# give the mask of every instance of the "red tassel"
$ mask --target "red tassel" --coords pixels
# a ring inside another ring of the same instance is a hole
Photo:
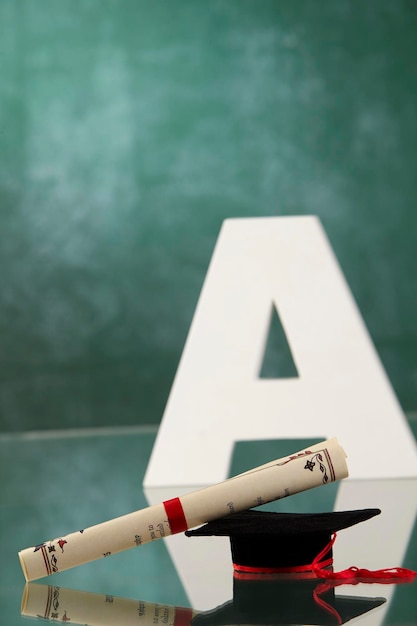
[[[417,575],[417,571],[412,570],[400,567],[388,568],[377,570],[370,570],[353,566],[347,569],[337,572],[323,569],[320,564],[324,557],[330,550],[335,542],[337,536],[335,532],[332,539],[320,553],[315,558],[312,564],[312,570],[318,578],[323,578],[328,580],[341,581],[339,584],[354,584],[361,581],[372,582],[376,582],[384,584],[407,582],[412,582]]]

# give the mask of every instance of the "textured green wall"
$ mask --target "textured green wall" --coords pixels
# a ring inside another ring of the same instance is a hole
[[[404,410],[417,410],[416,258],[417,126],[417,2],[402,0],[298,0],[212,0],[145,1],[138,0],[0,0],[0,430],[157,423],[162,414],[221,222],[225,217],[319,214]]]

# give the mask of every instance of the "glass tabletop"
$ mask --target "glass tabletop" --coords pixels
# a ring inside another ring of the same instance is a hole
[[[413,582],[398,584],[367,583],[322,587],[320,581],[279,576],[240,581],[233,574],[228,539],[224,537],[189,538],[179,534],[27,584],[17,556],[18,551],[41,542],[148,506],[151,501],[169,494],[143,493],[142,482],[155,436],[153,431],[135,428],[128,430],[40,433],[2,436],[0,440],[1,494],[0,502],[1,554],[2,571],[0,589],[3,621],[10,626],[30,625],[30,620],[69,621],[75,624],[105,624],[109,626],[134,623],[146,625],[173,624],[200,626],[212,624],[336,624],[354,620],[359,624],[408,626],[417,623],[417,577]],[[339,570],[353,565],[373,569],[401,566],[417,570],[417,479],[354,481],[350,479],[289,497],[271,506],[274,510],[293,512],[315,512],[376,507],[381,509],[381,515],[339,533],[334,548],[334,569]],[[195,490],[191,481],[176,493]]]

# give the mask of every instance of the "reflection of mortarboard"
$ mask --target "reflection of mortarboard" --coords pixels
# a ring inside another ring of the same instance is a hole
[[[317,579],[298,579],[280,575],[260,576],[255,581],[252,577],[234,578],[233,599],[213,610],[201,613],[194,617],[192,626],[231,626],[240,624],[255,625],[280,625],[295,624],[327,626],[345,623],[385,603],[385,598],[372,598],[335,595],[333,586],[318,598],[316,591],[318,584]]]
[[[380,509],[364,509],[364,510],[310,514],[292,514],[250,510],[230,515],[208,523],[199,528],[186,532],[186,536],[230,536],[233,565],[236,571],[254,573],[273,573],[288,572],[297,573],[311,571],[313,561],[329,544],[332,534],[366,520],[380,513]],[[330,566],[332,562],[330,547],[325,560],[318,564],[321,568]]]

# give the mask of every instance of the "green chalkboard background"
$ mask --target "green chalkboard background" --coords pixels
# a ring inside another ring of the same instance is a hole
[[[226,217],[317,214],[321,219],[404,410],[413,415],[417,408],[416,245],[417,223],[417,2],[410,0],[154,0],[0,0],[0,431],[159,423],[221,223]]]

